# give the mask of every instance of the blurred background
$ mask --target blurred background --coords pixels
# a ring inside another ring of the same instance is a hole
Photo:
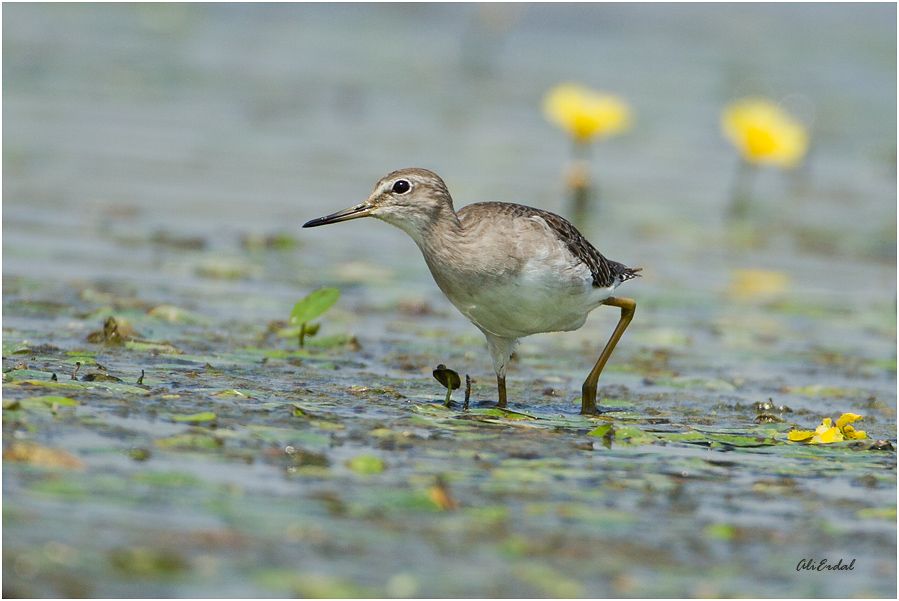
[[[622,261],[647,265],[647,272],[678,287],[722,253],[712,251],[680,261],[661,261],[675,248],[698,250],[728,239],[717,234],[739,159],[721,135],[718,118],[723,105],[739,96],[762,95],[787,103],[810,126],[813,151],[799,174],[764,173],[756,187],[761,212],[759,230],[777,229],[764,243],[777,263],[796,253],[854,258],[862,265],[895,261],[895,67],[893,7],[872,5],[771,6],[475,5],[135,5],[121,6],[11,6],[4,33],[4,124],[5,270],[22,268],[17,251],[26,236],[62,271],[116,268],[101,258],[112,249],[84,230],[102,227],[111,206],[119,217],[108,227],[159,228],[208,238],[223,246],[245,231],[294,230],[301,222],[364,198],[380,175],[405,165],[431,168],[446,178],[458,206],[481,200],[508,200],[565,213],[563,173],[571,143],[540,112],[541,97],[555,84],[569,80],[617,93],[630,101],[636,117],[628,134],[600,143],[591,160],[602,189],[603,213],[584,229],[601,250]],[[351,258],[377,249],[379,264],[418,261],[405,238],[379,224],[365,222],[342,230],[303,232],[317,252]],[[819,281],[834,292],[870,284],[870,272],[849,269],[846,282]],[[32,252],[21,258],[34,269]]]
[[[407,165],[433,169],[446,180],[457,206],[503,199],[570,215],[568,172],[573,141],[542,112],[545,94],[559,83],[572,82],[616,94],[629,104],[633,122],[618,136],[596,142],[586,159],[599,200],[580,228],[606,256],[646,270],[626,291],[641,307],[603,383],[623,383],[644,400],[666,390],[704,416],[715,402],[738,408],[770,397],[808,411],[806,427],[872,398],[873,434],[895,440],[896,158],[896,6],[889,4],[426,4],[6,4],[3,10],[3,194],[4,368],[8,341],[77,348],[110,308],[132,314],[140,330],[197,353],[245,346],[273,320],[285,319],[297,298],[324,284],[342,289],[333,324],[354,335],[365,351],[341,370],[318,375],[308,364],[279,367],[322,388],[326,379],[347,387],[364,379],[425,382],[438,360],[489,384],[491,366],[479,334],[442,299],[411,239],[374,219],[301,232],[301,223],[363,200],[381,175]],[[273,517],[248,546],[267,565],[283,564],[279,579],[245,579],[254,564],[240,544],[216,539],[184,559],[193,571],[190,581],[153,580],[159,557],[139,546],[124,557],[151,563],[149,573],[124,569],[87,581],[69,549],[105,550],[145,540],[132,519],[162,530],[194,523],[241,524],[218,515],[211,488],[176,493],[202,502],[170,512],[165,491],[129,509],[103,507],[94,496],[32,491],[28,474],[4,475],[4,562],[11,594],[102,595],[504,595],[746,595],[895,595],[895,587],[895,517],[895,454],[867,490],[839,481],[826,498],[790,497],[783,515],[811,514],[818,522],[770,523],[762,505],[740,507],[742,532],[772,530],[772,538],[748,540],[748,548],[693,532],[692,524],[727,521],[733,510],[702,494],[688,510],[676,499],[664,533],[647,513],[624,538],[685,553],[686,564],[655,580],[659,558],[634,548],[630,566],[598,562],[595,573],[562,561],[549,573],[515,562],[522,540],[554,535],[515,523],[519,546],[466,561],[461,550],[426,546],[413,526],[406,535],[360,524],[368,550],[308,550],[309,529],[284,543]],[[721,131],[721,112],[733,99],[764,96],[788,110],[808,130],[809,152],[796,169],[757,168],[751,178],[751,210],[738,222],[727,217],[742,161]],[[553,387],[570,402],[617,317],[600,309],[580,332],[527,339],[510,389],[525,406],[547,402],[556,413],[574,412],[574,404],[543,397]],[[244,515],[276,498],[272,516],[294,516],[285,496],[304,494],[304,485],[243,466],[195,463],[160,453],[154,464],[246,490]],[[796,580],[791,561],[847,543],[861,560],[853,580]],[[157,420],[136,408],[103,438],[51,429],[50,439],[88,457],[105,445],[125,445],[127,427],[151,437]],[[208,317],[207,330],[182,331],[146,320],[145,309],[163,302]],[[88,467],[130,475],[141,467],[126,456],[98,455]],[[310,573],[332,573],[335,579],[311,585],[286,576],[299,556]],[[618,517],[578,524],[578,531],[601,542]],[[888,511],[862,526],[850,519],[863,501]],[[635,488],[606,505],[629,513],[642,496]],[[825,522],[865,533],[857,538],[818,531]],[[139,373],[138,359],[114,356],[102,362]],[[756,465],[747,472],[769,484],[783,474]],[[735,476],[754,504],[759,500],[753,477]],[[408,353],[427,323],[431,347]],[[318,515],[328,538],[351,535]],[[676,376],[646,381],[656,361]],[[398,467],[384,487],[412,486]],[[490,491],[473,488],[468,506],[491,500]],[[467,571],[468,585],[449,577],[448,567]],[[532,580],[507,578],[511,564],[518,573],[543,575]],[[63,505],[82,518],[79,524],[58,514]],[[692,536],[700,537],[693,547],[668,544]],[[655,454],[646,472],[664,468]],[[547,377],[556,358],[567,366]],[[781,531],[797,546],[785,551]],[[769,579],[781,567],[792,575]],[[454,488],[465,505],[466,487]]]

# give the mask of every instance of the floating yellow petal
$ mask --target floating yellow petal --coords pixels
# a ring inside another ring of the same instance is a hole
[[[851,413],[845,413],[837,420],[836,425],[838,428],[842,428],[845,426],[862,418],[860,415]]]
[[[544,99],[543,107],[546,118],[566,131],[579,143],[585,143],[595,138],[608,137],[626,130],[630,125],[632,118],[632,112],[626,101],[615,95],[600,92],[575,84],[561,84],[550,90]]]
[[[788,432],[788,440],[795,442],[806,442],[812,444],[825,444],[847,440],[867,439],[866,431],[857,431],[850,423],[863,418],[859,414],[845,413],[837,421],[835,426],[831,418],[824,418],[815,431],[795,430]]]
[[[839,428],[835,427],[824,428],[823,426],[819,426],[816,430],[817,434],[810,440],[810,444],[824,444],[836,442],[840,442],[844,440],[842,433]]]
[[[853,426],[849,425],[845,425],[842,429],[843,434],[846,439],[866,439],[867,437],[866,432],[864,431],[855,430]]]
[[[788,433],[788,440],[796,442],[802,442],[810,440],[815,434],[815,431],[797,430],[793,430]]]
[[[808,149],[808,134],[805,127],[797,120],[774,103],[764,98],[744,98],[728,105],[722,113],[721,126],[725,137],[734,145],[745,161],[752,163],[773,165],[784,168],[793,168],[800,164]]]

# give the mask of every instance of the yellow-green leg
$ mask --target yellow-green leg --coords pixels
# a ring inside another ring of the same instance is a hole
[[[582,388],[582,402],[581,415],[593,415],[597,413],[596,400],[599,377],[622,335],[632,319],[636,308],[636,303],[633,299],[625,298],[611,297],[605,300],[603,304],[621,308],[620,320],[594,366],[584,382]]]

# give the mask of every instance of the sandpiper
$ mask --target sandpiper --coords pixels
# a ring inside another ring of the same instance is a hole
[[[499,202],[474,203],[455,212],[453,201],[444,181],[434,172],[420,168],[408,168],[389,173],[378,181],[367,201],[306,223],[302,227],[313,227],[371,216],[403,229],[419,247],[437,285],[456,308],[484,333],[497,377],[499,408],[507,407],[505,371],[519,338],[538,333],[576,330],[583,325],[589,312],[602,304],[621,308],[620,320],[582,386],[581,414],[597,414],[596,400],[598,380],[605,365],[634,314],[636,305],[634,299],[611,296],[621,283],[638,276],[639,270],[608,259],[592,246],[570,222],[553,213],[523,205]]]

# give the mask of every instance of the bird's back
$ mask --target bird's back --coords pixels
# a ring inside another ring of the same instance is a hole
[[[521,220],[539,223],[544,226],[545,233],[537,233],[554,239],[566,248],[575,263],[584,265],[590,271],[593,286],[597,288],[609,288],[638,276],[639,268],[630,268],[623,264],[606,258],[568,221],[555,213],[519,204],[497,202],[484,202],[469,205],[458,211],[458,217],[466,229],[477,228],[490,229],[494,231],[510,230],[527,231],[515,225]]]
[[[457,213],[461,227],[447,235],[425,240],[424,256],[437,284],[455,306],[482,330],[502,338],[513,339],[541,332],[574,330],[582,326],[588,313],[608,298],[620,283],[635,276],[636,271],[605,258],[569,222],[550,212],[510,203],[486,202],[466,206]]]

